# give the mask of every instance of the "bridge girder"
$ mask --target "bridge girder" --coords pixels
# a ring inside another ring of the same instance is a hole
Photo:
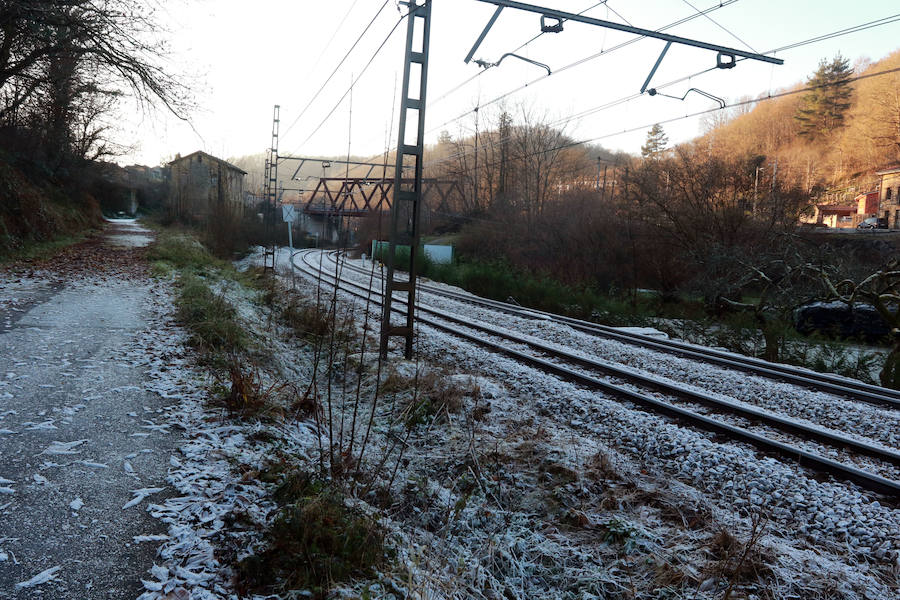
[[[309,215],[326,216],[363,217],[369,214],[384,211],[390,211],[392,203],[394,180],[358,178],[321,178],[304,206],[304,213]],[[462,188],[456,180],[423,179],[423,194],[426,206],[433,206],[437,210],[443,212],[451,212],[451,203],[454,192],[462,197]],[[401,185],[411,184],[413,179],[401,179]],[[428,200],[436,195],[438,201],[435,206]]]

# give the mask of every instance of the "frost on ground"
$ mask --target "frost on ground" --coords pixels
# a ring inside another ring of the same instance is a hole
[[[130,489],[162,485],[174,436],[157,431],[138,445],[128,436],[145,422],[128,415],[138,411],[144,419],[158,419],[163,401],[143,388],[143,375],[129,358],[129,352],[140,354],[145,304],[154,302],[156,283],[150,279],[139,248],[107,245],[107,239],[127,230],[112,224],[103,235],[68,248],[52,259],[12,264],[0,270],[0,430],[0,480],[11,493],[0,495],[0,598],[49,598],[89,600],[137,596],[139,588],[137,573],[151,564],[153,547],[136,545],[131,538],[138,534],[159,534],[160,524],[141,509],[122,514],[121,507],[132,495]],[[139,483],[121,471],[123,457],[138,450],[141,459],[132,460]],[[148,231],[129,226],[127,232]]]
[[[354,334],[345,345],[312,344],[279,321],[279,311],[236,285],[218,288],[238,309],[247,330],[264,343],[267,358],[259,364],[266,385],[292,384],[318,408],[305,419],[287,404],[258,418],[230,415],[209,400],[218,383],[191,364],[184,332],[170,323],[164,298],[158,303],[141,360],[156,392],[170,401],[166,422],[186,432],[186,441],[170,462],[168,481],[176,495],[150,504],[148,510],[169,527],[153,567],[143,578],[144,600],[178,597],[233,598],[252,558],[265,556],[283,508],[276,492],[297,472],[343,489],[346,507],[377,520],[384,531],[388,559],[366,574],[343,581],[331,594],[339,597],[410,598],[716,598],[780,597],[895,598],[900,568],[899,512],[844,484],[817,480],[804,470],[623,405],[610,398],[569,385],[425,328],[418,332],[419,363],[392,360],[380,366],[373,352],[377,313],[341,297],[336,304],[337,321],[352,317]],[[329,291],[296,281],[299,296],[329,300]],[[255,592],[257,598],[290,596],[273,581]],[[289,257],[282,251],[278,263],[283,270]],[[365,349],[358,346],[364,331],[369,332]]]

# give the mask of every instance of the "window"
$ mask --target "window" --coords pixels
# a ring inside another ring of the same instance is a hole
[[[885,197],[886,201],[890,201],[892,197],[892,188],[888,187],[886,190],[886,195]]]

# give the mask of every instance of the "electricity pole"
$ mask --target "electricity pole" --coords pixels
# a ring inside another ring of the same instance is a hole
[[[390,237],[387,259],[387,266],[380,341],[380,354],[386,357],[388,349],[388,342],[391,337],[405,337],[404,356],[412,359],[416,293],[416,260],[419,242],[419,224],[423,191],[422,186],[426,96],[432,0],[410,0],[404,4],[409,8],[406,48],[400,113],[393,200],[391,210]],[[394,292],[407,292],[406,323],[402,326],[391,325],[391,315]],[[407,245],[409,250],[408,281],[394,281],[397,245]],[[411,116],[417,119],[416,140],[406,140],[407,120]],[[404,167],[413,166],[414,174],[412,184],[403,182]],[[418,90],[418,98],[410,97],[411,82],[414,78],[419,79],[411,89]],[[421,36],[416,40],[417,23],[420,28]]]
[[[264,270],[275,269],[275,226],[278,177],[278,143],[280,123],[280,106],[275,104],[273,112],[272,139],[265,165],[265,177],[264,186],[265,204],[264,215],[266,236],[264,254]]]
[[[416,296],[416,260],[419,242],[419,223],[422,201],[423,154],[427,80],[432,0],[408,0],[401,3],[409,9],[395,176],[394,195],[391,211],[390,238],[387,257],[387,274],[381,327],[380,352],[383,357],[387,355],[389,338],[405,337],[405,358],[412,358]],[[542,33],[561,33],[565,22],[576,22],[653,38],[667,42],[666,46],[653,68],[641,92],[643,93],[671,44],[685,45],[717,52],[716,68],[730,69],[736,66],[738,57],[775,64],[784,64],[781,59],[682,37],[511,0],[477,0],[496,6],[496,10],[465,59],[468,64],[505,8],[539,14]],[[407,281],[394,281],[397,246],[409,244],[409,276]],[[405,325],[396,326],[391,323],[392,304],[395,292],[407,292],[407,311]],[[418,120],[415,141],[406,141],[407,117]],[[402,176],[404,168],[414,168],[414,181],[404,183]],[[501,160],[501,186],[506,175],[505,156]],[[418,89],[418,98],[410,97],[410,90]],[[411,87],[411,81],[417,78],[418,86]],[[477,195],[477,171],[475,191]]]

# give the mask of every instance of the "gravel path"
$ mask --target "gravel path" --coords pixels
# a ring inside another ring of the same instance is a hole
[[[168,402],[147,390],[144,373],[133,365],[146,324],[142,316],[157,284],[149,279],[139,254],[152,237],[134,222],[111,223],[103,237],[80,245],[45,263],[15,266],[0,273],[0,321],[5,325],[0,331],[0,598],[32,598],[39,595],[62,599],[134,598],[142,592],[141,577],[152,565],[156,547],[153,536],[163,533],[162,525],[146,513],[147,504],[167,497],[165,476],[176,437],[160,418]]]

